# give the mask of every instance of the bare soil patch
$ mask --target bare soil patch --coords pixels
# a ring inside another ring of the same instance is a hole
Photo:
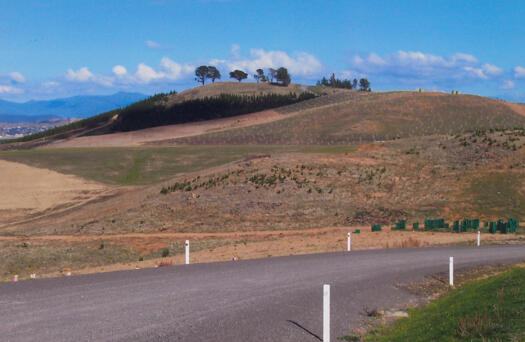
[[[525,116],[525,104],[516,103],[510,102],[506,102],[507,106],[508,106],[513,110],[519,114]]]
[[[2,190],[2,195],[0,198],[0,207],[3,212],[16,216],[16,212],[24,215],[28,215],[54,208],[69,207],[81,204],[107,193],[108,188],[101,184],[85,180],[74,176],[61,174],[50,170],[37,168],[18,163],[0,160],[0,187]]]

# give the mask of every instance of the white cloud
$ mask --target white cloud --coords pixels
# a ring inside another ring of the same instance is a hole
[[[0,85],[0,94],[19,94],[23,93],[23,90],[19,88],[13,87],[12,86]]]
[[[320,73],[322,69],[322,63],[314,56],[305,52],[298,52],[293,55],[295,56],[289,56],[286,52],[280,51],[265,51],[262,49],[251,49],[249,57],[242,57],[228,61],[224,64],[231,70],[237,69],[252,72],[260,68],[273,68],[284,67],[288,69],[292,76],[296,75],[307,76]]]
[[[160,66],[160,70],[156,70],[153,68],[143,63],[141,63],[138,65],[136,73],[134,74],[133,81],[143,84],[147,84],[154,81],[165,80],[171,80],[171,81],[180,79],[193,71],[193,66],[186,64],[182,65],[164,56],[161,61]]]
[[[454,62],[462,62],[475,64],[479,62],[478,61],[477,58],[469,54],[461,53],[457,53],[453,55],[451,59]]]
[[[121,77],[126,75],[127,73],[127,71],[125,67],[121,65],[115,65],[112,69],[113,74],[117,76],[117,77]]]
[[[374,53],[371,53],[368,58],[368,62],[375,65],[381,65],[379,66],[385,65],[388,63],[382,58],[378,55]],[[408,57],[406,56],[402,56],[402,58]]]
[[[155,80],[160,79],[165,77],[165,73],[155,71],[153,68],[143,63],[140,63],[135,74],[136,77],[139,82],[144,83],[149,83],[153,80]]]
[[[57,85],[61,85],[58,82],[54,81],[49,81],[42,84],[42,85],[47,88],[54,87],[59,86]]]
[[[82,83],[86,83],[90,82],[105,86],[105,87],[109,87],[113,85],[113,78],[108,76],[100,75],[96,75],[91,72],[87,67],[82,67],[76,71],[72,69],[68,69],[68,70],[65,76],[66,80],[73,82]]]
[[[515,87],[515,83],[511,80],[506,80],[500,88],[503,89],[514,89]]]
[[[26,80],[24,76],[21,73],[17,72],[13,72],[9,74],[10,78],[14,81],[18,83],[24,83]]]
[[[81,82],[85,82],[90,81],[94,79],[94,75],[87,67],[83,67],[75,71],[72,69],[68,69],[66,76],[66,79],[70,81]]]
[[[208,64],[214,66],[224,65],[228,63],[228,60],[222,59],[212,59],[208,61]]]
[[[164,56],[161,61],[161,66],[165,72],[165,77],[172,80],[176,80],[181,78],[193,72],[194,67],[188,64],[182,65]]]
[[[448,81],[452,81],[456,82],[460,80],[475,79],[487,80],[492,77],[501,75],[504,73],[502,69],[494,65],[486,63],[481,65],[477,58],[469,54],[461,53],[456,53],[450,56],[443,56],[435,55],[418,51],[404,51],[400,50],[392,54],[381,56],[375,53],[371,53],[367,55],[357,54],[351,57],[348,62],[351,70],[355,73],[359,74],[374,75],[390,79],[393,81],[399,81],[407,83],[431,83]]]
[[[235,59],[240,58],[240,46],[237,44],[233,44],[231,47],[230,56]]]
[[[516,66],[514,69],[514,77],[517,78],[525,78],[525,68],[520,66]]]
[[[478,68],[470,67],[471,66],[467,66],[463,68],[469,74],[475,77],[482,79],[488,79],[488,77],[484,72],[482,69]]]
[[[145,43],[148,48],[162,50],[167,50],[171,49],[171,47],[166,45],[163,45],[157,42],[150,40],[146,40]]]
[[[495,76],[500,75],[503,73],[503,69],[491,64],[490,64],[487,63],[483,64],[482,68],[485,74],[488,75]]]

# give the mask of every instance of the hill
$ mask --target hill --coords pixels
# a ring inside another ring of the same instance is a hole
[[[433,134],[456,134],[481,129],[525,127],[525,117],[519,105],[478,96],[468,95],[455,95],[439,93],[393,92],[378,93],[356,92],[349,91],[330,95],[277,109],[283,116],[282,120],[249,127],[237,128],[229,130],[173,140],[173,144],[341,144],[372,141],[383,141],[405,137],[422,136]]]
[[[42,145],[70,147],[95,146],[134,146],[145,144],[160,146],[172,145],[255,144],[328,145],[380,141],[433,134],[455,134],[481,129],[525,127],[525,105],[471,95],[454,95],[442,93],[392,92],[362,92],[350,90],[294,85],[283,87],[264,84],[223,82],[195,88],[176,94],[160,94],[122,109],[106,113],[53,130],[38,135],[30,136],[20,140],[34,140],[24,144],[12,144],[1,149],[26,148]],[[280,98],[277,103],[257,107],[250,104],[243,108],[240,104],[243,97],[254,98],[275,97]],[[306,94],[323,95],[305,100],[289,96],[296,94]],[[225,101],[208,100],[224,96],[227,91],[236,92]],[[279,106],[271,112],[248,114],[252,111]],[[119,133],[120,129],[135,133]],[[152,126],[160,126],[153,129],[142,129]],[[290,100],[292,104],[281,106]]]
[[[19,103],[0,100],[0,115],[5,116],[13,115],[22,116],[26,116],[25,120],[40,120],[45,116],[56,116],[66,118],[84,118],[92,116],[96,114],[123,107],[135,102],[142,100],[148,96],[138,93],[120,92],[112,95],[84,96],[77,96],[52,100],[38,101],[33,100],[23,103]]]
[[[121,109],[117,109],[84,119],[71,124],[55,128],[50,130],[11,141],[9,145],[0,146],[2,150],[32,148],[61,140],[74,138],[80,136],[112,133],[120,131],[130,131],[169,124],[191,122],[234,116],[281,106],[302,101],[316,96],[315,91],[309,91],[307,87],[296,85],[290,85],[286,87],[261,83],[251,83],[238,84],[230,82],[221,82],[191,89],[181,93],[162,93],[132,104]]]

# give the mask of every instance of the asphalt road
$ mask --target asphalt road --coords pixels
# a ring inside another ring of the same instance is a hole
[[[525,245],[520,245],[506,246],[423,248],[356,251],[351,253],[332,253],[148,269],[0,284],[0,340],[7,341],[320,341],[322,336],[322,284],[331,284],[331,306],[332,340],[345,334],[363,319],[363,307],[398,307],[416,298],[404,290],[397,288],[396,284],[421,279],[426,275],[448,271],[449,256],[454,256],[456,269],[488,263],[507,263],[525,260]]]

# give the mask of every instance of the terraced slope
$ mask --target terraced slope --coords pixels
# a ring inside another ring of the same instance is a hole
[[[362,93],[349,91],[299,103],[279,109],[282,114],[300,111],[300,115],[296,115],[274,122],[191,137],[176,139],[173,143],[192,144],[342,144],[366,141],[388,140],[403,137],[423,136],[433,134],[454,134],[481,129],[525,127],[525,117],[517,112],[505,102],[472,95],[453,95],[441,93],[391,92],[383,93]]]

